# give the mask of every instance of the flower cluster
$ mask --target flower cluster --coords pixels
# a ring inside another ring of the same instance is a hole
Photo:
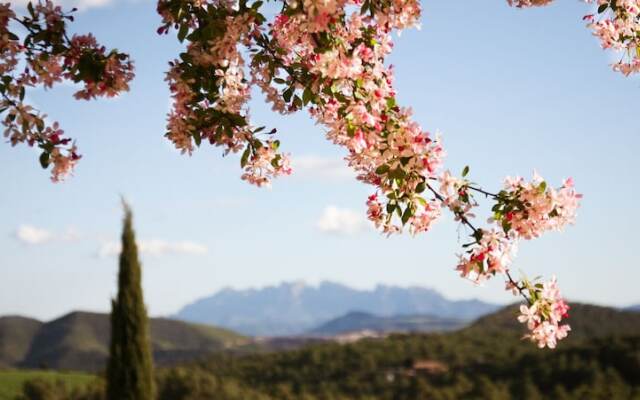
[[[442,203],[452,211],[458,220],[472,227],[474,241],[467,245],[469,249],[466,254],[460,257],[460,262],[457,268],[463,277],[479,282],[483,281],[497,273],[507,272],[519,239],[529,240],[538,237],[544,232],[554,230],[562,230],[566,225],[574,223],[581,196],[574,190],[572,178],[565,180],[560,188],[556,189],[549,187],[542,177],[535,173],[531,182],[527,182],[521,177],[509,177],[505,179],[505,189],[496,194],[489,193],[472,185],[468,180],[455,178],[447,171],[440,179],[440,192],[438,196],[442,199]],[[469,222],[474,216],[472,209],[478,205],[471,192],[477,192],[493,199],[495,203],[492,209],[493,215],[489,222],[495,225],[490,229],[477,229]]]
[[[98,97],[113,97],[122,92],[130,90],[128,84],[134,77],[132,63],[126,55],[113,50],[107,54],[105,47],[98,44],[92,35],[75,35],[70,39],[68,50],[62,55],[64,70],[63,77],[77,83],[82,82],[85,88],[75,93],[74,98],[89,100]],[[93,63],[92,68],[84,65],[88,62]]]
[[[640,72],[640,2],[636,0],[585,0],[589,3],[597,3],[599,18],[592,14],[584,17],[593,33],[600,40],[601,46],[605,49],[611,49],[622,54],[622,59],[613,64],[613,69],[627,76],[633,73]]]
[[[378,8],[370,1],[367,14],[362,12],[346,13],[347,6],[361,3],[344,1],[322,8],[304,5],[280,15],[272,26],[270,32],[273,39],[264,46],[279,55],[272,75],[261,79],[277,83],[285,76],[281,91],[284,100],[291,103],[288,110],[295,110],[306,104],[311,104],[310,112],[317,122],[327,128],[327,138],[348,151],[347,162],[358,174],[358,179],[375,186],[378,193],[386,198],[386,203],[378,212],[368,213],[374,223],[387,233],[399,232],[406,223],[414,234],[427,230],[439,214],[439,203],[431,203],[419,195],[425,188],[426,181],[436,175],[445,155],[439,138],[425,131],[411,119],[411,110],[396,105],[393,70],[383,62],[393,47],[391,30],[405,28],[416,24],[420,12],[419,3],[414,1],[395,1]],[[262,58],[258,60],[263,67],[271,64]],[[272,68],[261,68],[261,73],[270,72]]]
[[[414,234],[427,230],[439,214],[440,205],[419,196],[429,178],[435,178],[444,155],[439,138],[424,131],[411,118],[411,110],[396,105],[392,68],[383,63],[393,46],[391,31],[416,25],[420,14],[419,2],[414,0],[382,2],[352,0],[319,2],[307,1],[285,4],[281,13],[269,24],[259,10],[259,6],[233,5],[228,2],[195,2],[171,0],[159,2],[158,9],[164,20],[159,32],[166,33],[172,25],[177,28],[179,39],[189,39],[186,52],[173,62],[167,78],[173,93],[174,107],[169,116],[167,136],[183,152],[190,153],[204,138],[232,153],[245,148],[241,163],[245,171],[243,178],[252,183],[264,185],[274,176],[290,173],[284,155],[264,149],[271,149],[255,136],[258,132],[249,124],[247,104],[251,84],[260,88],[276,111],[289,114],[309,105],[309,111],[318,123],[326,127],[328,140],[346,148],[348,164],[356,170],[361,181],[374,185],[388,203],[375,216],[375,224],[388,233],[399,232],[406,223]],[[240,44],[251,54],[250,64],[246,64],[239,49]],[[347,11],[360,5],[360,12]]]
[[[133,66],[127,55],[113,50],[109,52],[90,35],[67,37],[66,23],[73,20],[72,16],[63,12],[61,8],[47,0],[27,4],[27,15],[18,17],[8,4],[0,4],[0,113],[5,114],[2,122],[5,127],[4,135],[13,146],[23,142],[30,146],[37,146],[42,150],[40,162],[44,169],[52,165],[52,181],[60,181],[71,172],[80,157],[72,140],[64,137],[64,133],[55,122],[51,125],[45,124],[46,116],[24,102],[26,89],[38,85],[48,88],[64,80],[83,84],[84,88],[74,95],[79,99],[90,99],[101,96],[111,97],[129,89],[128,83],[133,77]],[[12,24],[18,25],[24,34],[22,40],[12,29]]]
[[[279,142],[271,137],[277,132],[252,127],[247,104],[253,86],[259,89],[275,111],[286,115],[306,108],[317,123],[325,128],[327,139],[347,150],[345,160],[357,173],[357,179],[375,187],[374,193],[367,199],[368,217],[384,234],[400,233],[406,226],[412,234],[428,231],[439,218],[444,208],[449,209],[459,222],[472,228],[472,242],[464,245],[466,250],[457,268],[464,277],[479,282],[499,273],[505,275],[520,295],[523,284],[512,281],[509,271],[519,239],[532,239],[549,230],[556,230],[573,221],[580,196],[574,190],[569,179],[560,189],[551,189],[538,177],[528,184],[521,179],[508,179],[504,190],[497,194],[487,193],[466,180],[467,168],[460,179],[441,169],[445,154],[440,137],[421,128],[412,118],[412,111],[397,104],[393,68],[384,62],[393,49],[392,32],[418,25],[421,3],[417,0],[338,0],[283,2],[281,10],[270,22],[260,11],[263,1],[197,0],[159,0],[158,11],[164,20],[157,32],[165,34],[175,27],[179,41],[186,41],[185,51],[171,62],[167,77],[174,103],[168,119],[166,136],[184,153],[190,154],[204,141],[223,148],[225,153],[241,152],[242,179],[258,186],[268,185],[273,177],[291,174],[287,155],[279,153]],[[496,202],[490,229],[476,229],[470,222],[478,205],[473,196],[473,191],[492,197]],[[521,6],[546,4],[550,1],[519,1],[511,4]]]
[[[505,182],[505,190],[498,194],[498,204],[493,208],[495,220],[501,224],[505,231],[514,230],[520,238],[529,239],[538,237],[546,231],[555,230],[559,231],[568,224],[574,224],[579,203],[582,196],[575,191],[572,178],[565,180],[559,189],[549,188],[543,178],[534,173],[533,181],[526,183],[523,178],[507,178]]]
[[[494,228],[490,230],[477,229],[474,234],[479,237],[471,248],[465,254],[459,256],[459,263],[456,269],[462,277],[472,280],[476,283],[480,283],[499,273],[507,273],[517,250],[517,241],[515,235],[509,235],[498,229]]]
[[[248,156],[247,160],[243,162],[244,172],[241,178],[246,181],[259,187],[268,186],[272,178],[279,175],[289,175],[292,171],[288,157],[282,154],[278,154],[279,141],[266,140],[265,145],[260,144],[252,154]]]
[[[541,6],[545,6],[551,3],[554,0],[507,0],[507,2],[510,6],[514,6],[519,8],[536,7]]]
[[[569,316],[568,312],[570,308],[561,295],[555,276],[551,280],[543,283],[532,283],[525,279],[521,289],[528,294],[529,301],[529,305],[520,305],[520,311],[519,322],[526,323],[527,327],[531,332],[524,336],[537,344],[541,348],[547,347],[555,348],[558,340],[565,338],[571,329],[568,324],[561,324],[561,321]]]
[[[523,295],[528,302],[528,306],[523,305],[520,321],[527,321],[530,332],[526,337],[538,343],[540,347],[555,347],[557,341],[565,337],[570,329],[568,325],[558,326],[559,321],[565,316],[568,309],[557,288],[556,279],[544,284],[531,284],[526,278],[516,283],[511,276],[510,268],[520,240],[534,239],[546,231],[563,229],[566,225],[574,223],[581,196],[574,190],[572,178],[565,180],[559,189],[550,188],[539,175],[535,173],[531,182],[526,182],[522,177],[506,178],[504,189],[495,195],[476,187],[464,177],[468,174],[468,168],[464,169],[462,178],[457,178],[446,172],[440,177],[440,192],[435,192],[443,205],[451,210],[459,221],[471,228],[473,241],[464,245],[467,250],[460,258],[457,268],[462,277],[469,279],[476,283],[480,283],[498,274],[504,275],[507,280],[506,289],[517,295]],[[494,200],[493,215],[488,221],[493,225],[490,229],[477,228],[470,222],[473,217],[472,208],[479,206],[472,193],[478,193]]]
[[[278,152],[279,142],[270,139],[260,140],[257,136],[264,128],[255,128],[249,124],[247,103],[250,98],[251,83],[246,79],[245,62],[239,46],[250,47],[261,33],[260,23],[264,18],[253,8],[234,8],[234,2],[220,1],[207,2],[195,1],[159,1],[158,12],[163,16],[163,25],[159,28],[158,33],[168,33],[171,26],[177,27],[179,40],[189,39],[189,43],[179,59],[172,61],[166,79],[172,92],[173,108],[168,117],[166,137],[183,153],[190,153],[204,141],[224,148],[225,154],[238,152],[244,149],[241,159],[241,165],[244,171],[242,179],[258,186],[268,186],[273,177],[291,174],[287,155]]]

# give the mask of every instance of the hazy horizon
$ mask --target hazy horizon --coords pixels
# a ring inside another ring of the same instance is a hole
[[[264,289],[281,287],[286,285],[291,286],[302,285],[306,287],[318,288],[322,285],[327,284],[339,285],[362,292],[372,292],[379,288],[389,287],[394,288],[408,289],[415,288],[433,290],[446,299],[452,301],[458,301],[473,300],[484,301],[471,295],[467,297],[453,298],[429,286],[411,285],[390,285],[382,282],[369,286],[358,287],[340,282],[328,280],[324,280],[316,282],[309,282],[302,280],[296,281],[283,281],[272,283],[267,283],[261,286],[236,287],[230,286],[223,287],[203,296],[195,298],[181,305],[176,309],[167,313],[159,314],[149,314],[153,318],[174,318],[176,314],[187,306],[197,302],[214,296],[224,291],[229,290],[238,292],[255,291],[259,291]],[[108,306],[104,308],[91,308],[73,307],[59,314],[44,318],[23,313],[0,313],[0,317],[18,316],[36,319],[45,322],[54,320],[74,312],[107,313],[111,312],[110,305],[110,298],[109,301],[104,303]],[[640,306],[640,303],[633,303],[618,305],[592,302],[587,304],[623,309]],[[483,301],[486,303],[501,306],[506,306],[510,304],[518,303],[520,299],[513,297],[512,301],[498,302]],[[574,303],[585,303],[583,302],[575,301],[568,299],[569,304]],[[353,310],[349,312],[359,312],[359,310]]]

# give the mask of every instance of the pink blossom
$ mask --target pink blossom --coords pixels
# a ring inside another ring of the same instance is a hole
[[[519,322],[526,323],[530,332],[524,337],[536,343],[541,348],[547,347],[551,348],[555,348],[558,340],[565,339],[571,329],[569,325],[560,323],[563,319],[568,317],[568,313],[569,307],[562,297],[557,285],[557,281],[555,275],[550,281],[546,282],[541,285],[532,283],[527,280],[523,280],[522,285],[528,292],[529,296],[530,307],[523,305],[520,308]]]

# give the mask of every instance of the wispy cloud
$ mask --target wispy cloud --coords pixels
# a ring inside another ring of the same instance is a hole
[[[355,178],[355,173],[349,168],[344,160],[340,158],[332,158],[314,155],[292,156],[292,166],[294,170],[294,176],[296,176],[307,179],[334,180],[347,180]]]
[[[208,249],[206,246],[199,243],[188,241],[171,242],[163,240],[154,239],[150,240],[142,240],[137,242],[138,248],[141,254],[153,256],[158,256],[172,254],[203,255],[207,253]],[[98,251],[98,257],[103,258],[118,255],[121,251],[121,244],[117,242],[107,242],[102,245]]]
[[[30,245],[39,245],[54,242],[68,242],[77,240],[80,237],[74,229],[70,228],[63,232],[55,232],[42,228],[25,224],[19,226],[14,233],[14,237],[21,242]]]
[[[330,234],[347,235],[354,235],[369,229],[369,224],[362,212],[360,212],[348,209],[339,208],[335,206],[327,206],[324,210],[321,216],[315,226],[322,232]]]

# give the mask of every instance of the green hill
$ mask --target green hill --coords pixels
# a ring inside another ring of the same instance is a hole
[[[339,317],[331,320],[323,324],[308,332],[309,335],[317,335],[323,337],[328,337],[341,334],[366,330],[373,331],[378,333],[403,332],[424,332],[447,331],[458,329],[466,325],[468,321],[458,319],[426,315],[377,316],[366,312],[351,312]]]
[[[567,342],[588,338],[596,338],[610,336],[617,336],[640,335],[640,313],[593,305],[577,303],[571,303],[570,317],[565,321],[571,326],[572,330]],[[519,312],[519,305],[513,305],[504,308],[495,313],[480,318],[463,331],[470,333],[499,334],[507,333],[516,336],[522,336],[526,331],[526,327],[515,319]]]
[[[46,323],[19,317],[7,317],[0,319],[0,361],[4,367],[37,368],[48,368],[65,370],[98,371],[104,368],[108,352],[110,330],[109,314],[74,312]],[[199,358],[209,353],[246,344],[249,340],[229,330],[161,318],[155,318],[150,320],[150,328],[155,361],[160,365],[170,365]]]
[[[14,365],[24,359],[30,348],[33,338],[41,327],[42,323],[34,319],[27,318],[16,316],[7,316],[5,317],[0,317],[0,368],[5,368]]]

